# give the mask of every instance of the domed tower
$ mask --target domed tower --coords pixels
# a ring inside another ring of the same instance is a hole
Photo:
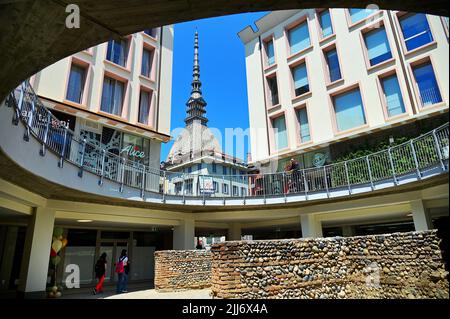
[[[200,75],[199,54],[199,50],[198,31],[195,32],[194,47],[193,76],[191,84],[191,93],[189,98],[186,103],[186,109],[185,128],[182,132],[176,139],[170,151],[166,160],[166,165],[188,161],[206,155],[214,155],[215,152],[222,153],[220,144],[212,132],[207,126],[208,120],[206,117],[206,107],[207,103],[202,95]]]

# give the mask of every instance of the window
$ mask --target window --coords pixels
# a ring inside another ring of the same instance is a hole
[[[329,10],[325,10],[319,13],[319,22],[321,30],[321,37],[324,38],[325,38],[333,34],[334,33],[333,30],[331,20],[330,12]]]
[[[246,188],[242,187],[241,190],[242,197],[243,195],[244,197],[247,196],[247,192]]]
[[[212,173],[217,173],[217,164],[216,163],[212,163]]]
[[[101,111],[116,115],[121,116],[124,96],[124,83],[114,79],[107,77],[104,78],[102,97],[101,106]]]
[[[271,65],[275,63],[274,45],[273,40],[272,40],[265,42],[265,48],[267,57],[267,61],[268,65]]]
[[[362,98],[359,89],[355,89],[348,92],[337,95],[334,98],[334,106],[336,117],[336,122],[338,131],[343,131],[364,125],[366,123],[362,100]]]
[[[308,120],[307,109],[306,108],[302,108],[297,111],[297,115],[300,129],[300,135],[301,141],[302,143],[307,142],[311,140],[309,126]]]
[[[399,19],[402,32],[406,47],[408,51],[415,49],[433,41],[433,37],[425,14],[406,14]]]
[[[188,173],[192,173],[192,167],[188,167],[187,170]]]
[[[232,170],[232,175],[237,175],[236,169],[234,167]]]
[[[307,21],[304,21],[304,22],[293,28],[288,31],[288,39],[290,47],[290,51],[291,55],[301,51],[307,48],[311,45]]]
[[[218,182],[214,181],[213,180],[213,184],[214,190],[215,192],[219,192],[219,186]]]
[[[375,13],[376,10],[372,9],[364,9],[356,8],[352,8],[350,9],[349,9],[351,21],[353,23],[360,21],[374,13]]]
[[[426,106],[442,102],[442,98],[440,93],[436,79],[432,66],[430,62],[427,62],[420,65],[414,66],[413,71],[416,83],[419,90],[420,97],[422,104],[422,106]]]
[[[281,116],[272,120],[272,124],[274,129],[275,143],[276,149],[279,150],[288,147],[287,134],[285,120],[285,116]]]
[[[241,170],[240,173],[240,175],[245,175],[245,172]]]
[[[331,83],[336,81],[342,78],[339,62],[337,51],[335,48],[325,52],[325,57],[328,69],[329,79]]]
[[[239,188],[237,186],[233,186],[233,196],[239,196]]]
[[[401,114],[405,113],[405,108],[398,80],[396,74],[381,79],[381,84],[383,91],[387,109],[388,116],[390,117]]]
[[[306,64],[304,63],[303,63],[293,68],[292,69],[292,75],[294,80],[294,84],[295,96],[297,96],[301,95],[310,91],[309,89],[309,85],[308,81]]]
[[[144,48],[143,52],[141,70],[141,75],[145,76],[145,77],[149,78],[151,77],[152,61],[153,57],[153,53],[151,50],[145,49]]]
[[[223,166],[223,175],[227,175],[227,167]]]
[[[367,50],[368,57],[370,66],[373,66],[392,58],[392,55],[387,37],[386,32],[384,28],[380,28],[375,30],[374,30],[364,34],[364,39]]]
[[[108,60],[122,66],[126,66],[127,54],[127,41],[124,39],[122,39],[118,41],[116,40],[111,40],[108,42],[107,55],[107,60]]]
[[[146,29],[145,28],[144,33],[152,37],[156,37],[157,32],[157,28],[152,28],[148,29]]]
[[[141,89],[140,96],[139,109],[138,122],[143,124],[148,125],[149,115],[150,110],[151,98],[150,92],[142,90]]]
[[[188,194],[192,195],[193,193],[193,180],[191,179],[189,179],[185,181],[185,193]]]
[[[73,64],[72,64],[69,77],[69,81],[67,90],[66,99],[78,103],[82,103],[82,98],[84,89],[84,85],[86,76],[86,71],[83,67]]]
[[[229,189],[228,184],[223,184],[223,188],[222,186],[223,192],[224,194],[228,194],[229,193],[228,189],[228,187]]]
[[[197,170],[200,171],[202,170],[202,164],[200,163],[198,164],[197,165]]]
[[[272,76],[267,78],[267,81],[270,93],[271,101],[272,106],[279,104],[277,81],[277,80],[276,76]]]

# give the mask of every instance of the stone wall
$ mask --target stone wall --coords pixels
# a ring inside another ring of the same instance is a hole
[[[155,251],[155,289],[162,291],[169,291],[187,289],[200,289],[210,287],[211,283],[211,254],[209,251],[201,250],[189,250],[185,251],[179,250],[169,250],[165,251]]]
[[[222,298],[449,298],[448,283],[439,245],[440,241],[435,231],[428,231],[354,237],[345,237],[259,241],[237,241],[214,244],[212,248],[212,292],[215,297]]]

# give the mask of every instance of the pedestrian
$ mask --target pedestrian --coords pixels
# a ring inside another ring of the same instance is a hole
[[[95,288],[93,288],[93,293],[94,295],[100,292],[103,292],[103,285],[105,277],[106,271],[107,263],[106,259],[107,255],[104,251],[96,263],[95,266],[95,275],[98,280],[98,282]]]
[[[127,287],[128,289],[128,281],[130,269],[130,262],[131,264],[129,257],[127,257],[127,261],[125,266],[124,267],[124,275],[122,288],[122,292],[124,293],[128,292]]]
[[[124,292],[124,288],[125,280],[127,280],[127,275],[125,272],[125,266],[127,265],[128,261],[127,250],[123,249],[119,258],[116,264],[116,268],[115,270],[118,275],[118,279],[117,283],[116,292],[119,293]]]

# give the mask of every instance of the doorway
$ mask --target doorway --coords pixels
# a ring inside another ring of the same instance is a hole
[[[107,259],[106,257],[107,264],[105,278],[105,283],[110,283],[117,282],[118,277],[115,271],[115,264],[118,260],[123,249],[129,250],[128,247],[128,241],[121,240],[107,239],[109,240],[101,239],[97,260],[102,253],[107,253]]]

